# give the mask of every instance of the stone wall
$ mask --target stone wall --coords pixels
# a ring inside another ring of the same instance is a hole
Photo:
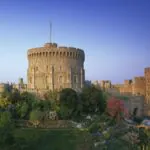
[[[107,80],[104,80],[100,81],[100,87],[103,89],[110,89],[111,87],[111,81]]]
[[[83,50],[74,48],[72,47],[58,47],[57,44],[53,43],[48,43],[43,46],[45,47],[35,48],[28,50],[28,61],[29,65],[28,70],[28,89],[45,90],[52,90],[56,89],[59,90],[63,88],[72,88],[78,91],[79,90],[84,86],[85,79],[84,62],[85,57],[84,52]]]
[[[134,77],[132,90],[132,94],[135,95],[141,95],[145,96],[145,90],[146,86],[145,83],[146,85],[145,81],[145,77]]]
[[[128,100],[126,101],[125,102],[126,106],[128,109],[130,114],[133,114],[134,109],[137,108],[137,116],[140,117],[144,116],[145,115],[144,112],[144,96],[130,96]]]
[[[100,80],[102,81],[95,80],[97,81],[93,81],[92,84],[99,88],[101,88],[103,90],[107,90],[111,88],[112,88],[112,86],[111,81],[107,80]]]
[[[133,84],[132,80],[124,80],[124,84],[121,88],[120,86],[120,90],[119,88],[121,94],[130,95],[132,95],[132,82]]]

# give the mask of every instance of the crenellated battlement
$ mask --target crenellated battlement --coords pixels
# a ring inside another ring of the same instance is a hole
[[[150,73],[150,67],[148,67],[144,69],[145,73]]]
[[[134,83],[142,81],[145,81],[145,77],[143,76],[139,76],[141,77],[134,77]]]
[[[127,85],[133,84],[131,83],[133,82],[132,79],[128,79],[130,80],[124,80],[124,84]]]
[[[28,50],[28,58],[31,58],[37,56],[45,56],[52,57],[50,56],[57,57],[64,57],[68,58],[67,57],[75,59],[82,59],[80,60],[84,61],[85,57],[84,51],[80,49],[72,47],[58,47],[56,43],[47,43],[43,46],[45,47],[33,48]]]

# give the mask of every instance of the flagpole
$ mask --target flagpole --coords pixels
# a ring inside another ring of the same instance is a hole
[[[52,43],[52,24],[50,20],[50,43]]]

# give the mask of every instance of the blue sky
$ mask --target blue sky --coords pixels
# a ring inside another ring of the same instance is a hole
[[[113,83],[121,83],[125,79],[129,79],[138,76],[144,75],[144,68],[150,66],[150,0],[23,0],[0,0],[0,82],[4,82],[8,81],[17,82],[18,78],[22,77],[26,80],[26,71],[28,66],[27,57],[27,51],[29,48],[41,46],[45,43],[49,41],[49,21],[51,20],[53,24],[52,41],[57,43],[62,46],[72,46],[84,49],[86,56],[85,63],[86,79],[91,80],[101,80],[105,79],[112,80]]]

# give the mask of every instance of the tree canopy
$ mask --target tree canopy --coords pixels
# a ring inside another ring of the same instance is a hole
[[[89,87],[87,87],[83,88],[81,95],[81,99],[83,104],[83,112],[86,113],[92,113],[99,112],[101,113],[105,111],[106,105],[106,100],[104,95],[102,91],[99,89],[93,86]]]

